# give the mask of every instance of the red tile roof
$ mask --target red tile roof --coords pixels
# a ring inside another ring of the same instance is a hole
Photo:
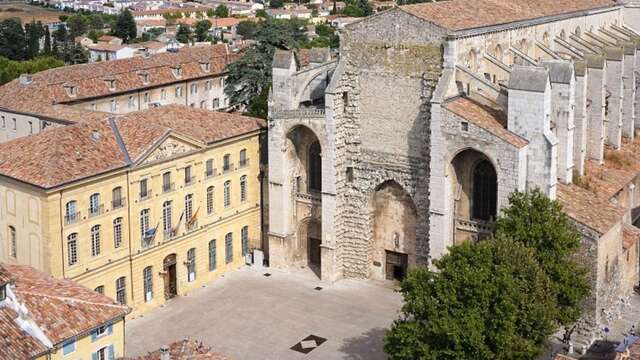
[[[424,3],[401,6],[402,10],[424,19],[446,29],[454,31],[484,27],[528,20],[555,15],[567,14],[592,9],[616,6],[615,0],[486,0],[450,0]]]
[[[506,129],[507,122],[506,115],[498,105],[487,101],[482,101],[472,98],[460,97],[446,103],[444,106],[447,110],[477,126],[486,130],[505,141],[514,146],[521,148],[528,144],[527,140]]]
[[[1,264],[0,272],[11,275],[15,280],[12,290],[16,297],[17,301],[26,306],[30,319],[34,321],[47,338],[55,345],[125,316],[131,310],[126,306],[116,304],[112,299],[65,279],[56,279],[35,269],[28,266]],[[15,322],[17,315],[13,310],[3,306],[0,310],[0,326],[2,337],[0,337],[0,359],[16,359],[29,358],[34,355],[41,353],[47,349],[40,341],[20,329]]]
[[[104,119],[85,121],[72,125],[53,129],[34,135],[16,139],[0,144],[0,174],[9,177],[44,188],[51,188],[92,176],[129,166],[125,154],[118,144],[115,131],[105,116]],[[169,132],[173,132],[187,136],[205,145],[259,130],[265,126],[264,120],[235,114],[196,109],[180,105],[170,105],[118,116],[114,122],[123,141],[126,151],[134,163]],[[15,151],[18,147],[22,151]]]
[[[566,185],[558,182],[557,187],[557,199],[562,206],[563,210],[569,217],[582,224],[589,227],[602,235],[607,232],[618,223],[622,221],[625,209],[612,204],[609,201],[593,195],[594,193],[575,184]]]
[[[199,342],[186,339],[182,341],[176,342],[168,346],[171,360],[232,360],[232,358],[222,354],[213,351],[211,348],[204,345],[200,342]],[[159,350],[130,360],[161,360],[160,353],[162,352]]]
[[[70,109],[70,106],[59,106],[62,104],[99,97],[112,96],[119,93],[213,75],[222,73],[227,64],[236,59],[237,55],[230,52],[225,44],[207,46],[182,48],[178,53],[160,53],[145,57],[138,57],[87,64],[81,64],[46,70],[32,75],[32,83],[23,86],[17,78],[0,88],[0,107],[14,111],[71,121],[79,121],[85,118],[93,119],[103,117],[103,113],[81,109]],[[65,84],[74,86],[78,93],[73,97],[64,89]],[[210,71],[206,73],[200,63],[204,60],[210,61]],[[172,67],[180,67],[183,75],[177,79],[173,72]],[[115,91],[111,90],[105,79],[115,79]],[[144,83],[140,73],[149,74],[148,83]]]

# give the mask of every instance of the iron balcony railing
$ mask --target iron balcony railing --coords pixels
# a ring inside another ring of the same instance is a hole
[[[223,167],[223,173],[227,173],[232,171],[234,170],[234,166],[233,163],[229,163],[231,164],[227,164],[227,166]]]
[[[196,176],[192,176],[188,178],[185,178],[185,186],[189,186],[195,184]]]
[[[88,211],[89,217],[93,217],[98,216],[104,213],[104,204],[99,204],[99,205],[92,207],[91,205],[88,209]]]
[[[111,204],[112,206],[112,210],[118,209],[124,207],[126,203],[126,197],[121,197],[121,198],[113,200],[112,200]]]
[[[147,200],[151,198],[152,191],[150,190],[145,191],[147,192],[142,193],[142,192],[139,194],[140,200],[141,201]]]
[[[68,225],[76,223],[80,221],[81,220],[81,216],[80,212],[73,212],[75,213],[70,213],[66,214],[64,218],[65,220],[65,225]]]
[[[249,164],[249,159],[244,159],[239,161],[239,167],[242,168],[247,167]]]
[[[217,173],[217,169],[213,168],[215,169],[211,169],[211,171],[205,171],[205,178],[208,179],[215,177]]]
[[[175,183],[171,182],[172,183],[163,184],[162,191],[163,189],[163,193],[165,193],[170,192],[175,190]]]

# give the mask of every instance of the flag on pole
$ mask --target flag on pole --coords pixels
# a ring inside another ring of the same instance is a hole
[[[177,234],[177,232],[180,226],[181,222],[183,219],[184,215],[184,211],[183,211],[180,216],[178,223],[175,226],[171,228],[171,232],[173,235]]]
[[[157,230],[159,226],[159,222],[158,222],[155,228],[149,229],[146,230],[144,234],[145,238],[149,238],[154,239],[157,232]]]
[[[197,219],[197,216],[200,208],[199,206],[188,221],[187,220],[187,225],[190,226],[194,223],[193,222]]]

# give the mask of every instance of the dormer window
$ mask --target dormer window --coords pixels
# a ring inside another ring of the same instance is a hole
[[[116,81],[117,80],[109,78],[111,79],[105,79],[105,82],[107,86],[110,91],[115,91],[116,89]]]
[[[179,66],[175,66],[171,68],[175,77],[178,78],[182,76],[182,68]]]
[[[210,70],[210,65],[209,61],[205,60],[201,61],[200,62],[200,63],[202,70],[203,71],[208,73]]]
[[[69,97],[75,97],[77,94],[77,87],[74,85],[73,84],[65,83],[63,86]]]
[[[140,73],[139,74],[139,75],[143,84],[147,85],[148,84],[150,79],[150,75],[148,73],[144,72]]]

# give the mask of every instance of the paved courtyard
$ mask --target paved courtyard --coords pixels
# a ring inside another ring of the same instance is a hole
[[[402,297],[387,284],[361,280],[344,280],[331,285],[322,283],[309,272],[289,272],[271,269],[245,268],[229,274],[205,287],[171,301],[166,306],[140,318],[128,321],[126,327],[127,356],[136,356],[158,349],[161,345],[188,338],[202,341],[216,350],[240,360],[263,359],[386,359],[382,350],[382,341],[385,330],[398,315]],[[310,335],[315,335],[296,348],[306,351],[316,342],[322,344],[306,354],[289,349]]]

